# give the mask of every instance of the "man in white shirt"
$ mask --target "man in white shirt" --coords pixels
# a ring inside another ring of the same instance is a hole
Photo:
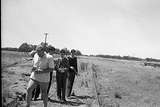
[[[45,53],[44,48],[43,46],[39,45],[38,47],[37,45],[36,52],[37,52],[34,56],[33,61],[33,65],[32,72],[30,76],[30,78],[27,89],[27,99],[26,97],[27,103],[27,107],[31,106],[30,105],[31,98],[32,96],[32,92],[34,88],[38,85],[40,85],[41,90],[42,94],[43,104],[44,102],[44,107],[47,107],[48,97],[47,91],[50,78],[50,72],[53,72],[54,68],[54,61],[52,56],[48,54]]]
[[[40,86],[38,84],[36,87],[32,92],[32,97],[35,102],[39,96],[40,92]],[[32,50],[29,54],[32,58],[32,60],[35,54],[36,54],[36,50]]]
[[[49,45],[47,48],[47,52],[49,55],[53,55],[55,52],[55,48],[53,46]],[[51,86],[53,74],[53,72],[57,72],[55,71],[51,72],[50,73],[50,78],[49,85],[47,91],[47,93],[49,93]],[[49,97],[49,99],[50,99],[50,98]]]

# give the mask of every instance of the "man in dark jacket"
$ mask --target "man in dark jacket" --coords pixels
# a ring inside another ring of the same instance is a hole
[[[65,102],[66,102],[66,95],[65,97],[66,89],[66,82],[67,74],[69,70],[69,61],[67,57],[64,55],[66,55],[66,51],[67,50],[63,49],[60,51],[61,57],[62,58],[58,59],[58,63],[55,68],[56,70],[56,74],[57,88],[57,96],[60,101]]]
[[[77,57],[75,56],[76,50],[72,49],[71,52],[71,57],[67,57],[69,58],[69,62],[70,66],[68,75],[67,80],[67,88],[66,92],[68,99],[71,95],[72,89],[75,77],[75,75],[79,74],[78,73],[77,64]]]

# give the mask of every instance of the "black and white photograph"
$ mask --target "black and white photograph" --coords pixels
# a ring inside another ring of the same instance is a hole
[[[1,101],[2,107],[160,107],[160,0],[1,0]]]

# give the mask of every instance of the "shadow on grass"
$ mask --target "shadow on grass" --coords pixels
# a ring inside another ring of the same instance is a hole
[[[51,99],[49,101],[53,103],[57,103],[62,104],[74,106],[79,106],[86,103],[81,102],[69,101],[63,102]]]
[[[68,102],[64,102],[64,104],[74,106],[79,106],[84,104],[86,104],[80,101],[78,102],[72,101],[66,101]]]
[[[86,99],[94,99],[94,96],[81,96],[75,95],[73,98]]]

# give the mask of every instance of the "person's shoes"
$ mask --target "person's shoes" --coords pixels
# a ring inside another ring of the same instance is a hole
[[[51,99],[52,98],[48,97],[48,101],[51,101]]]
[[[57,97],[58,101],[61,101],[61,98],[59,97]]]
[[[62,103],[66,103],[67,102],[66,99],[62,99],[61,101]]]
[[[71,96],[75,96],[75,93],[73,92],[72,91]]]
[[[37,98],[32,99],[35,101],[37,101]]]
[[[30,105],[28,104],[24,104],[23,107],[30,107]]]
[[[71,96],[67,96],[67,99],[71,99],[73,97]]]

